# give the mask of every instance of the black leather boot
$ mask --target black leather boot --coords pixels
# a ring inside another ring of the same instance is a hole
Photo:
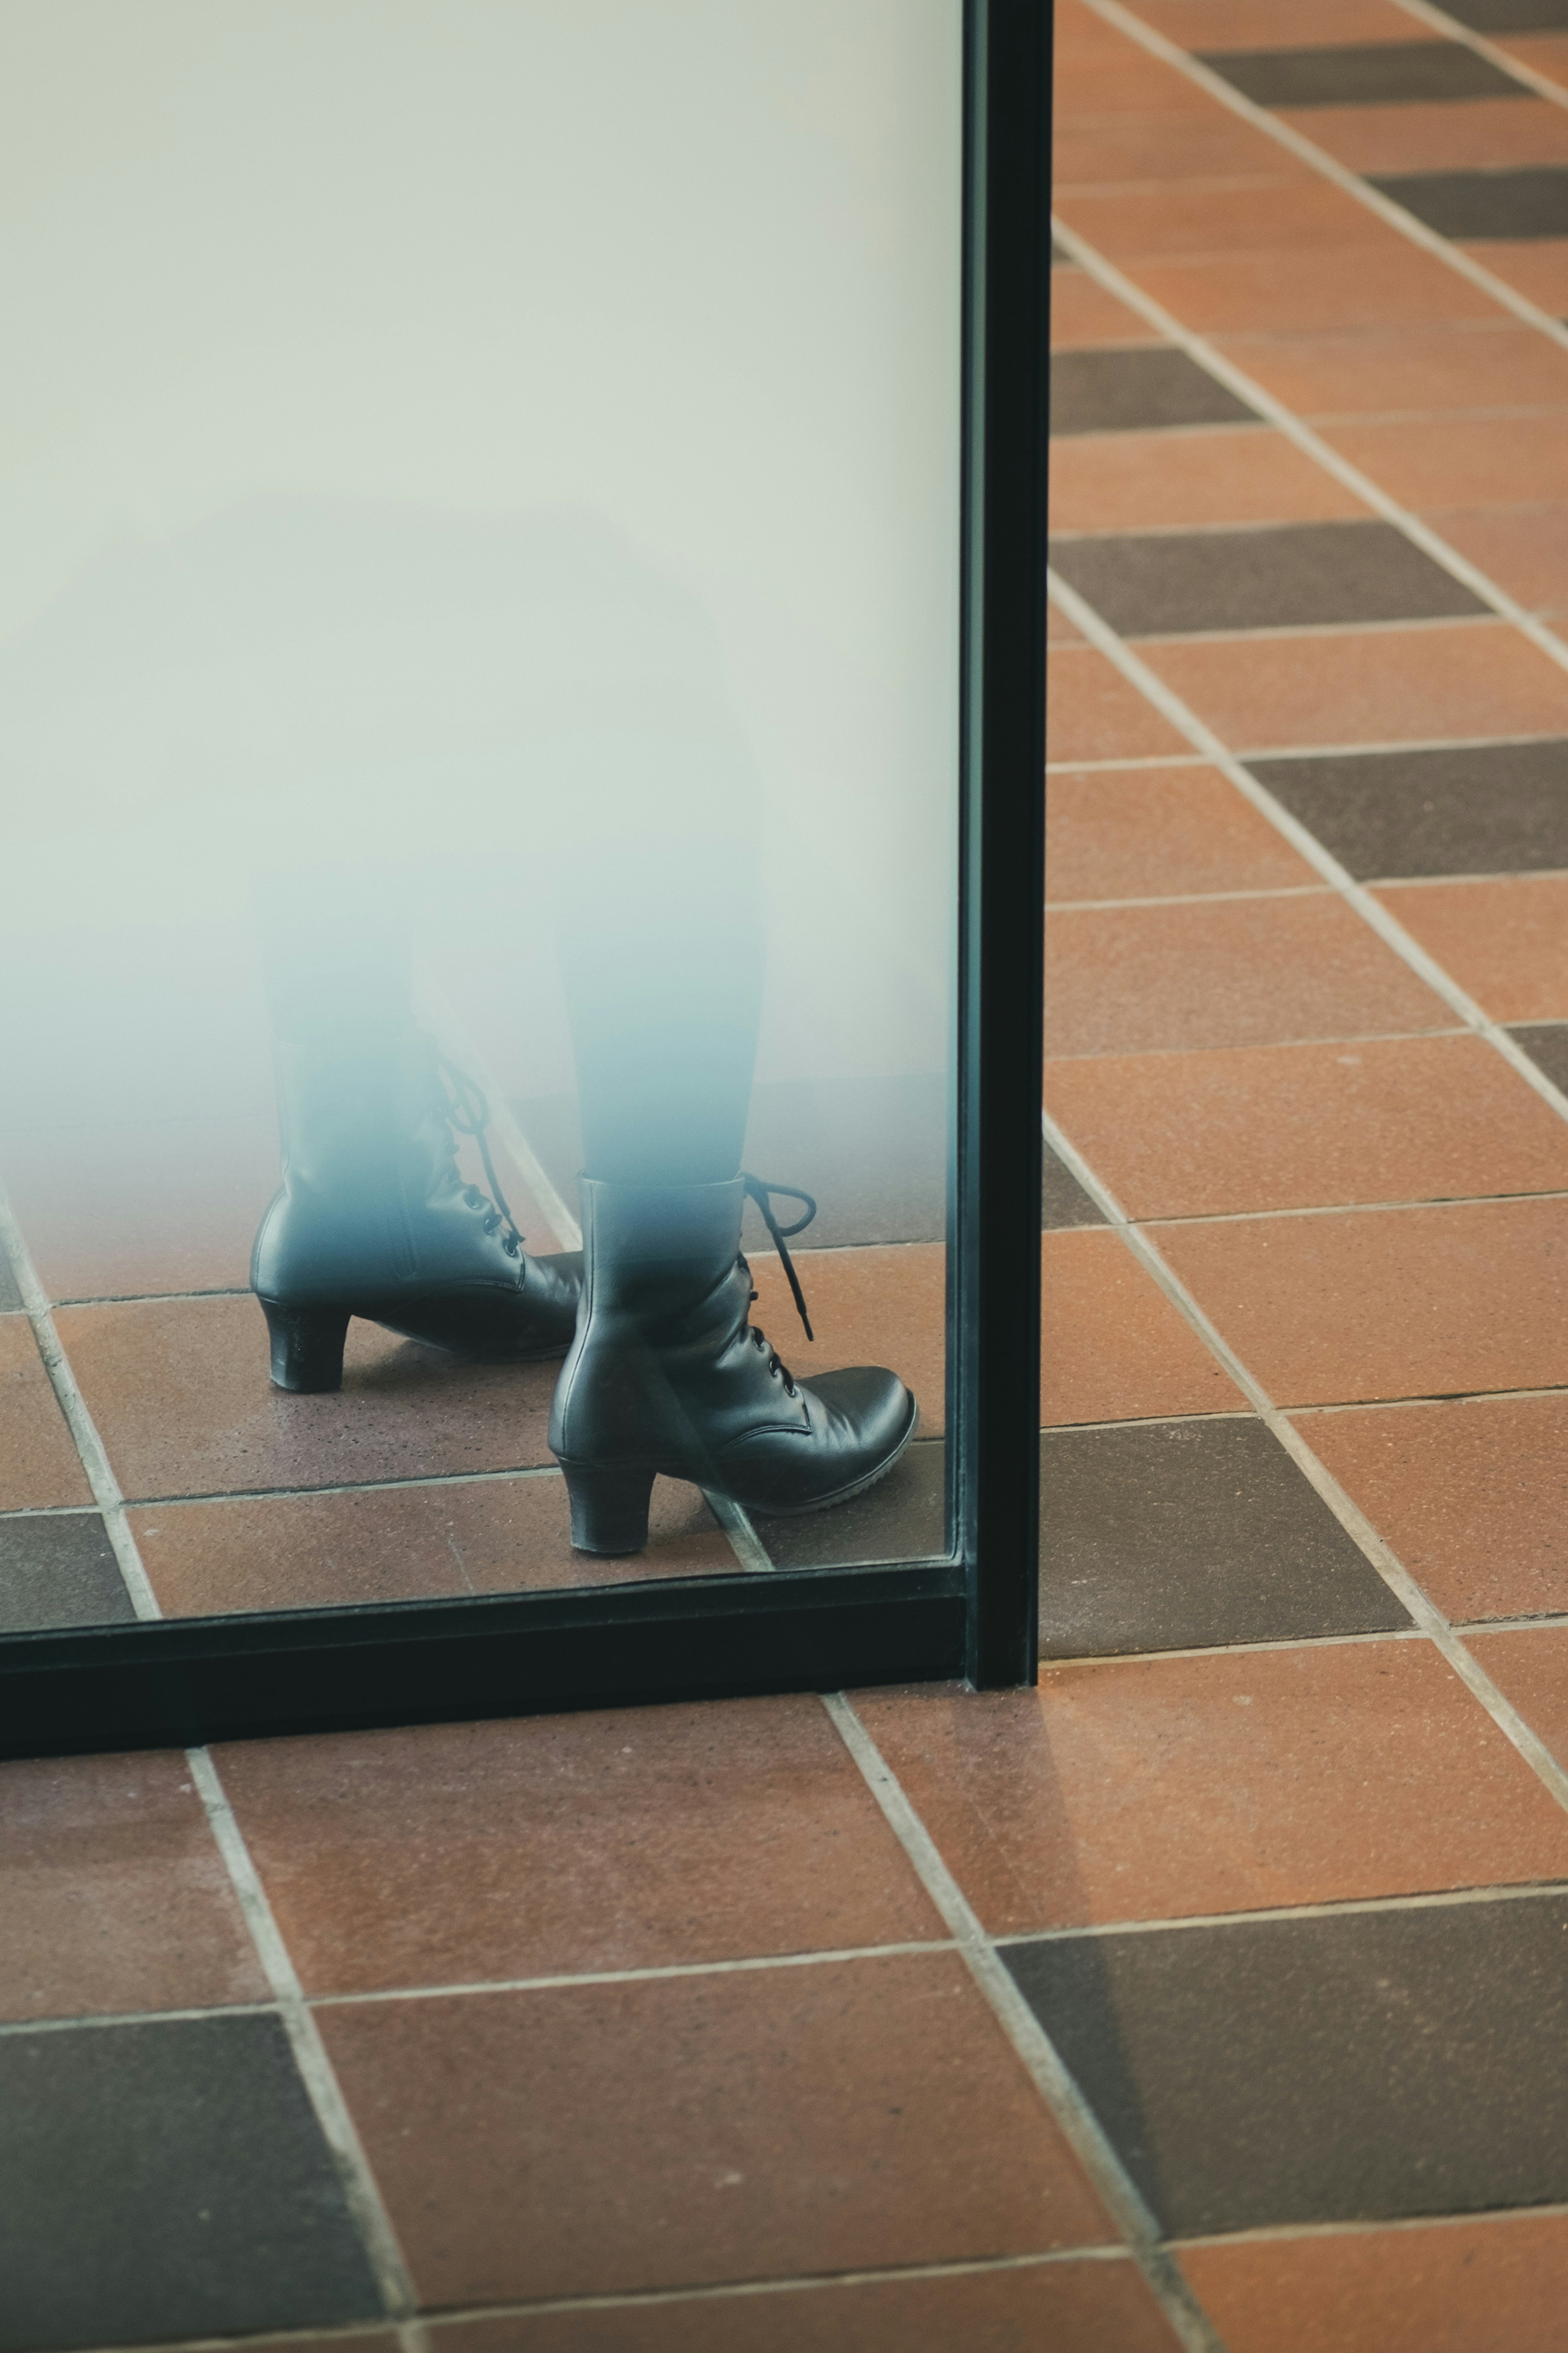
[[[753,1293],[740,1239],[746,1194],[759,1200],[805,1313],[782,1235],[766,1206],[769,1188],[742,1176],[729,1183],[659,1188],[582,1180],[584,1278],[576,1336],[557,1384],[548,1440],[566,1475],[574,1546],[601,1556],[638,1552],[647,1542],[650,1490],[658,1472],[721,1492],[745,1508],[774,1515],[808,1513],[857,1495],[889,1470],[915,1433],[917,1401],[892,1372],[859,1366],[797,1384],[747,1315]]]
[[[579,1254],[529,1258],[495,1180],[483,1133],[484,1101],[458,1073],[458,1092],[447,1095],[435,1041],[411,1029],[363,1048],[343,1043],[280,1044],[276,1051],[284,1180],[256,1236],[250,1277],[269,1326],[272,1382],[289,1391],[329,1391],[341,1387],[346,1326],[355,1314],[472,1360],[523,1363],[563,1354],[571,1341],[582,1274]],[[457,1166],[454,1125],[478,1136],[496,1202],[463,1181]]]

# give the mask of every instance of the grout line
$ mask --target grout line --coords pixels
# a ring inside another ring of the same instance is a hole
[[[1147,896],[1089,900],[1047,900],[1047,911],[1052,914],[1182,905],[1197,905],[1324,895],[1330,887],[1324,883],[1244,891],[1174,893],[1155,897]]]
[[[350,2212],[356,2224],[388,2317],[397,2321],[412,2318],[417,2303],[404,2256],[284,1940],[209,1752],[204,1747],[187,1751],[193,1776],[331,2158]]]
[[[1292,1038],[1276,1040],[1267,1046],[1254,1044],[1197,1046],[1142,1047],[1131,1050],[1094,1051],[1073,1054],[1047,1053],[1044,1068],[1119,1060],[1168,1059],[1201,1054],[1205,1056],[1386,1043],[1401,1044],[1473,1035],[1473,1025],[1458,1026],[1436,1026],[1411,1030]]]
[[[1342,1900],[1152,1919],[1129,1919],[1010,1934],[994,1939],[999,1948],[1091,1937],[1096,1938],[1231,1926],[1238,1924],[1268,1923],[1456,1907],[1568,1896],[1568,1881],[1545,1881],[1514,1885],[1488,1885],[1386,1897]]]
[[[158,1620],[163,1614],[127,1522],[124,1502],[101,1440],[56,1331],[47,1297],[4,1191],[0,1189],[0,1247],[10,1264],[39,1353],[113,1551],[121,1579],[138,1620]]]
[[[395,2236],[313,2021],[306,2008],[289,1957],[209,1755],[204,1747],[185,1751],[194,1783],[284,2026],[303,2084],[340,2179],[350,2215],[356,2225],[389,2318],[401,2320],[414,2313],[414,2294]],[[58,1335],[34,1264],[4,1195],[0,1192],[0,1243],[9,1260],[42,1356],[105,1525],[139,1620],[159,1621],[163,1615],[129,1527],[122,1494]],[[402,2347],[402,2353],[427,2353],[418,2335]]]
[[[1568,107],[1568,88],[1520,59],[1426,0],[1394,0],[1404,12],[1451,40],[1466,46],[1491,64],[1530,88],[1537,95],[1561,106]]]
[[[1046,2249],[1027,2253],[736,2281],[611,2294],[447,2306],[433,2316],[422,2332],[430,2342],[450,2327],[468,2323],[729,2301],[785,2293],[989,2274],[1086,2262],[1116,2264],[1128,2261],[1127,2250],[1119,2244]],[[243,2353],[253,2347],[256,2353],[289,2353],[290,2348],[336,2342],[349,2347],[366,2334],[380,2333],[378,2323],[361,2321],[244,2337],[206,2337],[91,2348],[91,2353]]]
[[[1500,1023],[1494,1022],[1371,892],[1354,879],[1175,692],[1121,640],[1093,607],[1063,582],[1052,578],[1053,593],[1085,635],[1173,726],[1208,757],[1417,976],[1470,1029],[1485,1039],[1561,1117],[1568,1120],[1568,1100]],[[1568,645],[1560,649],[1568,665]]]
[[[1469,737],[1404,738],[1394,741],[1237,747],[1234,756],[1244,763],[1272,761],[1303,762],[1342,757],[1395,756],[1414,752],[1485,750],[1506,746],[1562,744],[1567,739],[1562,728],[1542,733],[1500,734]]]
[[[1342,1201],[1210,1212],[1158,1212],[1129,1219],[1145,1231],[1163,1227],[1244,1223],[1439,1210],[1456,1207],[1485,1207],[1516,1202],[1568,1199],[1568,1187],[1542,1187],[1531,1191],[1434,1196],[1400,1200]]]
[[[1315,1652],[1323,1649],[1431,1639],[1420,1627],[1394,1625],[1354,1631],[1304,1633],[1239,1641],[1220,1640],[1211,1643],[1091,1653],[1055,1652],[1041,1649],[1039,1665],[1055,1672],[1110,1667],[1158,1665],[1173,1661],[1226,1659],[1308,1649]]]
[[[459,1997],[569,1989],[585,1987],[663,1981],[946,1952],[953,1948],[949,1940],[924,1940],[603,1971],[587,1970],[501,1980],[455,1981],[310,1997],[309,2006],[313,2010]]]
[[[1354,1399],[1291,1406],[1284,1409],[1294,1419],[1368,1411],[1386,1411],[1426,1408],[1436,1404],[1480,1404],[1561,1397],[1568,1390],[1568,1383],[1550,1386],[1493,1390],[1466,1390],[1374,1399]]]
[[[1111,772],[1126,769],[1142,770],[1200,767],[1208,765],[1200,754],[1151,756],[1127,759],[1046,762],[1045,776]],[[1089,649],[1078,647],[1070,642],[1049,649],[1058,652]]]
[[[1402,2232],[1407,2232],[1568,2217],[1568,2202],[1545,2202],[1517,2207],[1482,2208],[1440,2213],[1339,2220],[1331,2222],[1265,2225],[1229,2232],[1195,2234],[1180,2240],[1181,2247],[1230,2246]]]
[[[757,1574],[774,1574],[777,1567],[758,1536],[751,1518],[743,1507],[719,1491],[704,1487],[700,1491],[723,1532],[743,1571]]]
[[[1568,1810],[1568,1772],[1459,1641],[1452,1627],[1382,1536],[1226,1341],[1148,1237],[1128,1219],[1113,1195],[1047,1114],[1041,1113],[1044,1135],[1121,1233],[1127,1246],[1222,1366],[1421,1630],[1431,1637],[1443,1657],[1560,1805]]]
[[[1098,2118],[1026,2000],[901,1786],[845,1694],[823,1694],[822,1702],[935,1908],[947,1923],[970,1973],[1122,2235],[1177,2339],[1188,2353],[1223,2353],[1223,2348],[1164,2243],[1158,2225]]]
[[[1454,1621],[1456,1632],[1465,1636],[1482,1637],[1493,1633],[1530,1632],[1558,1630],[1568,1627],[1568,1612],[1558,1610],[1544,1610],[1531,1615],[1509,1617],[1492,1620],[1469,1620]]]
[[[1071,246],[1088,273],[1270,422],[1299,448],[1484,603],[1493,614],[1510,621],[1558,667],[1568,670],[1568,644],[1527,606],[1509,594],[1412,511],[1405,507],[1205,337],[1191,330],[1064,222],[1053,221],[1055,233]],[[1083,0],[1085,5],[1121,12],[1117,0]],[[1058,610],[1076,622],[1077,611],[1052,589]],[[1558,338],[1568,348],[1567,325]]]
[[[536,1466],[520,1466],[498,1471],[423,1474],[401,1479],[331,1484],[304,1489],[241,1489],[187,1493],[170,1493],[130,1498],[131,1509],[169,1509],[192,1504],[263,1500],[310,1500],[316,1497],[546,1479],[562,1475],[553,1462]]]
[[[1435,257],[1519,318],[1568,349],[1568,324],[1520,293],[1294,128],[1255,103],[1115,0],[1082,0],[1085,6],[1160,61],[1174,69],[1236,115],[1302,160],[1416,247]],[[1509,71],[1518,73],[1517,62],[1509,60]]]
[[[226,2003],[150,2011],[88,2014],[26,2020],[9,2020],[0,2022],[0,2038],[43,2033],[71,2032],[124,2026],[157,2025],[221,2018],[278,2014],[275,2001],[242,2003]]]
[[[1473,611],[1456,615],[1213,628],[1139,629],[1123,632],[1125,642],[1162,647],[1197,645],[1247,645],[1305,640],[1317,643],[1326,639],[1374,638],[1379,635],[1407,635],[1506,626],[1503,617],[1493,612]]]

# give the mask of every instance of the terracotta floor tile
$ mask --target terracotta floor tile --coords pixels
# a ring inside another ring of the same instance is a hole
[[[1218,110],[1212,116],[1183,118],[1160,114],[1057,120],[1053,142],[1053,174],[1058,195],[1078,188],[1230,178],[1276,180],[1285,175],[1314,180],[1311,166],[1298,161],[1264,132]]]
[[[268,1382],[265,1327],[254,1298],[247,1296],[67,1308],[56,1324],[123,1490],[132,1499],[335,1484],[549,1464],[545,1430],[557,1366],[550,1363],[512,1367],[468,1366],[362,1322],[351,1324],[343,1389],[334,1396],[284,1395]]]
[[[540,1991],[353,2005],[317,2010],[323,2035],[424,2303],[451,2305],[868,2269],[1107,2242],[1115,2235],[1038,2096],[956,1955],[940,1954]]]
[[[819,1701],[802,1695],[250,1743],[216,1751],[226,1788],[309,1995],[668,1966],[889,1943],[944,1940],[946,1933]]]
[[[1488,241],[1461,248],[1507,284],[1557,318],[1568,313],[1568,238],[1520,241]],[[1554,107],[1549,110],[1568,126],[1568,110]]]
[[[1288,176],[1275,185],[1256,182],[1244,188],[1165,188],[1155,190],[1066,192],[1059,199],[1060,215],[1070,228],[1121,267],[1155,258],[1291,252],[1384,245],[1398,233],[1353,196],[1327,182],[1305,183]]]
[[[817,1340],[807,1343],[776,1255],[748,1248],[748,1260],[759,1296],[751,1315],[798,1378],[853,1365],[883,1364],[899,1374],[919,1399],[922,1434],[934,1437],[944,1426],[945,1252],[939,1243],[838,1250],[796,1250],[794,1257]]]
[[[1298,1424],[1308,1442],[1443,1612],[1455,1621],[1568,1611],[1568,1396],[1480,1398],[1426,1405],[1303,1415]]]
[[[1077,435],[1053,442],[1050,464],[1050,520],[1056,533],[1097,532],[1327,520],[1364,515],[1369,510],[1329,473],[1278,433],[1254,425],[1179,432],[1161,431]]]
[[[1434,509],[1424,517],[1458,552],[1480,567],[1495,583],[1532,610],[1544,613],[1568,612],[1568,504],[1486,509]]]
[[[1303,896],[1103,910],[1054,911],[1047,917],[1046,1039],[1048,1055],[1119,1054],[1267,1044],[1453,1028],[1453,1015],[1337,897],[1325,892]]]
[[[1100,651],[1088,647],[1060,649],[1047,655],[1047,756],[1053,762],[1099,761],[1187,754],[1191,746]]]
[[[1329,442],[1405,506],[1419,509],[1483,507],[1568,497],[1568,407],[1542,415],[1416,421],[1402,420],[1323,427]]]
[[[1178,69],[1157,59],[1121,35],[1112,34],[1109,43],[1097,40],[1090,49],[1065,38],[1058,39],[1055,59],[1054,105],[1061,118],[1164,115],[1168,117],[1209,117],[1215,111],[1215,100]]]
[[[1557,1019],[1568,1015],[1568,877],[1548,874],[1448,884],[1387,886],[1377,893],[1400,922],[1495,1018],[1506,1022]]]
[[[1338,250],[1269,255],[1218,261],[1142,263],[1131,272],[1145,293],[1198,332],[1273,332],[1444,322],[1495,317],[1496,306],[1487,295],[1436,259],[1402,241],[1384,249],[1355,244]]]
[[[1205,1345],[1111,1229],[1081,1228],[1047,1233],[1042,1237],[1042,1425],[1046,1427],[1178,1415],[1234,1412],[1244,1407],[1243,1398]]]
[[[696,1488],[661,1479],[656,1483],[648,1548],[634,1558],[601,1559],[572,1550],[564,1485],[553,1472],[525,1478],[143,1506],[131,1511],[132,1528],[162,1608],[169,1617],[306,1608],[736,1572],[735,1557]]]
[[[0,1316],[0,1510],[16,1511],[90,1503],[90,1491],[26,1317],[16,1313]]]
[[[1512,323],[1275,338],[1239,334],[1220,339],[1220,347],[1264,387],[1302,417],[1317,417],[1568,404],[1568,353],[1531,327]]]
[[[1468,1644],[1476,1658],[1559,1761],[1568,1765],[1568,1626],[1559,1624],[1523,1630],[1503,1631],[1469,1637]]]
[[[1088,348],[1128,344],[1147,344],[1157,338],[1142,316],[1113,297],[1080,269],[1058,265],[1051,273],[1050,303],[1050,331],[1053,348]]]
[[[1279,2240],[1244,2240],[1182,2248],[1179,2263],[1231,2353],[1557,2353],[1568,2293],[1568,2216],[1524,2213],[1343,2233],[1321,2232]]]
[[[1053,601],[1047,601],[1047,639],[1048,644],[1061,644],[1082,643],[1081,633]]]
[[[1249,750],[1568,733],[1568,675],[1507,625],[1479,621],[1405,630],[1392,627],[1366,636],[1303,634],[1278,639],[1161,645],[1141,649],[1143,659],[1235,750]]]
[[[1510,57],[1568,88],[1568,32],[1547,32],[1525,36],[1513,35],[1499,37],[1496,44]]]
[[[1018,2353],[1021,2347],[1047,2346],[1052,2353],[1174,2353],[1175,2340],[1131,2262],[1060,2258],[998,2270],[854,2283],[607,2310],[461,2321],[437,2327],[436,2353],[736,2353],[743,2338],[744,2353]]]
[[[1411,19],[1390,0],[1294,0],[1283,9],[1278,0],[1140,0],[1139,19],[1182,48],[1197,51],[1402,42],[1411,37]]]
[[[9,2021],[86,2016],[267,2000],[268,1989],[227,1876],[182,1756],[144,1751],[133,1756],[79,1757],[0,1763],[0,1873],[6,1894],[0,1910],[0,2016]]]
[[[1391,174],[1431,169],[1471,170],[1558,163],[1568,159],[1568,112],[1546,100],[1479,97],[1458,102],[1350,106],[1283,111],[1279,118],[1357,173]]]
[[[1550,1198],[1152,1228],[1162,1252],[1277,1404],[1300,1405],[1552,1387],[1568,1383],[1568,1200]]]
[[[1552,1878],[1568,1872],[1568,1820],[1459,1679],[1426,1641],[1394,1637],[1373,1641],[1043,1668],[1038,1692],[971,1694],[936,1688],[858,1694],[854,1704],[990,1932],[1009,1935],[1117,1920],[1155,1919]]]
[[[1046,1105],[1131,1215],[1183,1218],[1361,1202],[1442,1199],[1568,1188],[1568,1127],[1485,1042],[1469,1036],[1051,1062],[1047,1069]]]
[[[1055,773],[1047,786],[1047,888],[1049,900],[1069,901],[1154,897],[1196,892],[1317,887],[1316,873],[1223,776],[1206,766]]]

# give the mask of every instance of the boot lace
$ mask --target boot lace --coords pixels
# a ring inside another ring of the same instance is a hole
[[[747,1172],[742,1172],[745,1196],[756,1204],[778,1254],[808,1342],[815,1339],[802,1289],[785,1240],[804,1230],[816,1216],[817,1205],[814,1198],[803,1189],[763,1180]],[[769,1375],[782,1377],[787,1395],[794,1399],[799,1393],[792,1375],[759,1329],[748,1323],[747,1329],[754,1345],[767,1353]],[[805,1214],[792,1223],[782,1227],[773,1215],[771,1198],[776,1194],[805,1204]],[[753,1303],[760,1294],[752,1288],[748,1298]]]
[[[510,1258],[519,1256],[524,1238],[510,1208],[496,1173],[488,1140],[489,1114],[487,1098],[476,1082],[443,1052],[437,1052],[438,1082],[443,1113],[450,1127],[476,1140],[492,1201],[476,1186],[464,1186],[464,1197],[472,1208],[485,1209],[484,1230],[488,1235],[505,1226],[501,1247]]]

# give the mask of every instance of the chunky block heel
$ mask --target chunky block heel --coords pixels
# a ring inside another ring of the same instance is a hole
[[[563,1467],[570,1500],[573,1548],[604,1556],[640,1552],[647,1543],[649,1509],[654,1472],[649,1469],[593,1466],[563,1461]]]
[[[344,1346],[351,1312],[348,1308],[292,1306],[263,1297],[260,1301],[270,1337],[270,1377],[274,1385],[287,1391],[310,1393],[337,1391],[342,1386]]]

